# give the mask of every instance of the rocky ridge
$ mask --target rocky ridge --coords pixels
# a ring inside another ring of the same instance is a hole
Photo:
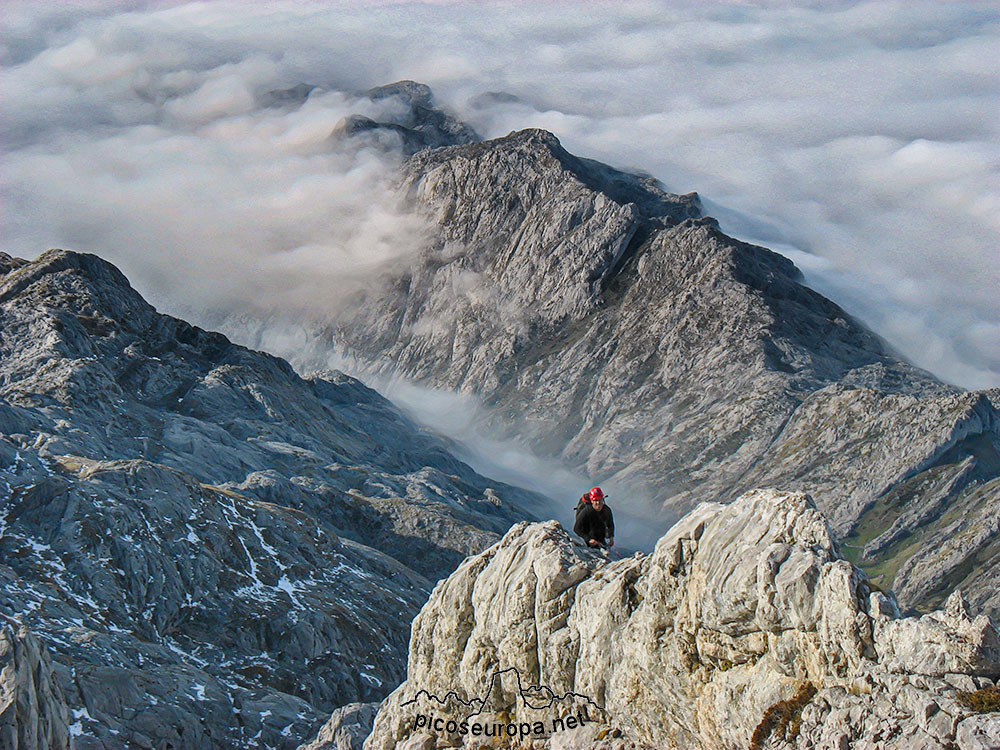
[[[854,559],[885,587],[895,587],[905,607],[937,607],[954,587],[964,588],[974,608],[1000,614],[996,582],[1000,504],[1000,391],[963,392],[902,361],[884,342],[830,300],[806,287],[795,264],[774,252],[730,238],[701,209],[697,195],[669,194],[652,179],[571,155],[546,130],[525,130],[498,139],[419,151],[405,163],[401,188],[437,228],[437,240],[421,259],[371,289],[328,330],[329,344],[377,372],[400,374],[421,384],[478,395],[487,409],[490,435],[523,440],[538,454],[557,457],[600,481],[646,496],[663,506],[661,529],[705,498],[725,502],[754,487],[775,486],[812,493]]]
[[[477,475],[373,391],[337,372],[302,379],[286,363],[154,311],[113,266],[92,255],[50,250],[31,263],[0,254],[0,612],[32,637],[13,641],[14,675],[38,671],[51,654],[51,676],[73,717],[70,733],[75,750],[131,748],[291,748],[311,735],[333,709],[356,700],[379,700],[402,678],[408,626],[434,581],[465,557],[490,545],[539,498]],[[58,741],[59,717],[18,678],[4,684],[4,705],[16,706],[18,726],[43,728]]]
[[[995,685],[1000,675],[1000,635],[986,616],[972,617],[960,592],[950,595],[944,608],[920,617],[901,617],[894,597],[873,586],[864,573],[842,558],[827,522],[806,494],[750,491],[729,505],[705,503],[686,516],[661,539],[652,553],[609,563],[574,545],[557,523],[517,524],[492,548],[465,561],[449,578],[439,584],[413,624],[406,681],[381,705],[365,750],[459,746],[460,736],[415,729],[414,714],[421,712],[452,718],[470,711],[460,703],[478,697],[497,670],[518,669],[523,685],[545,686],[557,695],[572,693],[603,708],[588,725],[534,740],[533,748],[673,748],[987,748],[1000,741],[998,714],[976,714],[962,705],[959,694]],[[550,707],[533,708],[512,682],[500,685],[486,719],[514,723],[546,720]],[[500,747],[505,743],[468,737],[462,747]],[[451,703],[431,700],[451,692]]]

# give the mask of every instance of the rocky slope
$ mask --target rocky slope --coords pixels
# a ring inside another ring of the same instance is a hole
[[[1000,634],[985,616],[972,617],[960,593],[949,596],[945,608],[920,617],[901,618],[893,595],[883,593],[841,556],[828,524],[805,494],[754,490],[726,506],[710,502],[699,506],[662,537],[653,553],[609,563],[573,545],[557,523],[515,525],[498,545],[465,561],[451,577],[439,584],[413,624],[406,681],[381,706],[365,750],[452,747],[464,738],[462,734],[422,729],[416,716],[532,726],[539,721],[547,736],[532,737],[536,748],[679,748],[988,748],[1000,743],[1000,714],[977,714],[963,704],[963,694],[994,686],[1000,675]],[[585,715],[584,725],[551,732],[555,717]],[[464,736],[466,747],[500,747],[508,742]],[[520,680],[495,679],[516,670]]]
[[[486,479],[453,458],[439,439],[422,432],[373,391],[337,372],[303,380],[284,362],[155,312],[114,267],[94,256],[52,250],[31,263],[0,254],[0,612],[36,640],[3,636],[16,664],[3,696],[12,695],[16,726],[61,737],[54,702],[30,697],[54,681],[73,717],[68,730],[76,749],[296,747],[335,708],[352,701],[381,699],[401,679],[409,624],[433,583],[466,556],[491,544],[539,498]]]
[[[332,345],[377,371],[399,373],[426,385],[479,394],[492,417],[489,433],[525,441],[541,454],[556,456],[604,483],[618,483],[663,505],[662,529],[702,498],[727,502],[750,488],[772,486],[811,492],[853,554],[883,585],[896,587],[905,606],[934,607],[960,585],[977,609],[1000,612],[996,581],[1000,503],[1000,391],[962,392],[903,362],[877,337],[835,304],[803,285],[800,272],[783,256],[729,237],[701,212],[698,196],[667,194],[654,181],[571,155],[545,130],[525,130],[495,140],[420,151],[405,164],[402,188],[437,227],[437,241],[421,259],[370,290],[328,333]],[[944,551],[938,541],[962,538]]]
[[[15,621],[9,621],[4,615],[0,629],[0,747],[10,750],[27,750],[37,748],[49,750],[66,750],[69,746],[70,730],[68,710],[58,683],[53,676],[52,667],[47,650],[26,628]]]

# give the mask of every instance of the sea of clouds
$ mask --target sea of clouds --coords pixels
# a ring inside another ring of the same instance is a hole
[[[995,60],[1000,56],[1000,11],[994,3],[878,2],[809,4],[644,2],[640,3],[37,3],[5,3],[1,48],[2,250],[28,258],[53,245],[94,252],[114,261],[160,308],[205,322],[227,312],[285,311],[318,317],[334,310],[347,285],[365,284],[376,267],[405,261],[424,246],[428,226],[400,208],[392,188],[398,153],[333,147],[328,136],[345,114],[385,115],[392,102],[371,102],[359,94],[371,86],[407,78],[429,83],[439,101],[487,138],[525,127],[549,128],[576,154],[647,171],[678,192],[697,190],[728,231],[793,257],[810,283],[865,321],[913,362],[965,387],[1000,386],[1000,87]],[[322,87],[299,108],[266,107],[268,92],[304,82]]]

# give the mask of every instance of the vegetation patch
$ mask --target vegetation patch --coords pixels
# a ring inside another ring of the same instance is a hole
[[[956,698],[965,707],[970,710],[979,713],[983,713],[1000,712],[1000,687],[990,687],[969,692],[958,692]]]
[[[801,724],[801,714],[804,707],[810,702],[817,692],[817,688],[810,682],[806,682],[801,685],[793,698],[777,702],[766,710],[761,721],[755,729],[751,739],[750,750],[761,750],[768,739],[773,733],[788,742],[793,742],[798,735]]]

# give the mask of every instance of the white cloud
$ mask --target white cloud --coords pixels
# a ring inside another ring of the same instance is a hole
[[[1000,110],[995,60],[1000,54],[1000,13],[992,3],[938,3],[925,0],[804,6],[688,3],[398,4],[93,3],[7,5],[3,46],[4,249],[29,257],[54,244],[98,252],[121,264],[141,289],[171,309],[250,305],[272,296],[278,305],[324,304],[331,286],[375,263],[403,259],[422,242],[422,225],[396,208],[387,189],[394,165],[379,153],[346,154],[329,148],[325,138],[342,115],[365,109],[353,92],[401,78],[420,79],[487,137],[530,126],[549,127],[576,153],[649,171],[677,191],[697,190],[717,206],[725,228],[795,255],[811,283],[861,317],[916,363],[965,386],[1000,385],[1000,294]],[[294,112],[260,109],[260,93],[304,81],[331,89]],[[515,94],[519,101],[480,98],[492,90]]]

